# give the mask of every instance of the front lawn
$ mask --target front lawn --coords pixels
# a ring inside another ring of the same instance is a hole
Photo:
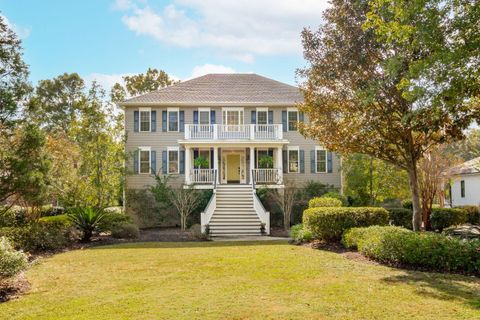
[[[480,319],[480,282],[478,278],[401,270],[348,259],[343,255],[280,242],[188,242],[184,243],[138,243],[99,247],[60,254],[44,259],[25,273],[32,286],[31,291],[18,299],[0,305],[0,318],[11,319],[24,318],[47,319],[63,318],[86,319],[324,319]]]

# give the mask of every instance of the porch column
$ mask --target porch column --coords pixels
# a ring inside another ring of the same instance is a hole
[[[283,156],[282,147],[277,147],[276,150],[276,155],[275,160],[276,158],[275,168],[277,168],[279,177],[277,184],[283,184],[283,167],[282,169],[283,163]]]
[[[188,185],[192,184],[191,183],[191,162],[192,164],[191,158],[192,154],[191,149],[190,147],[185,147],[185,183]]]
[[[217,170],[216,171],[216,184],[219,184],[219,176],[220,174],[218,168],[219,159],[218,158],[218,147],[214,147],[214,157],[213,169]]]
[[[255,167],[255,148],[251,147],[250,148],[250,180],[250,184],[253,184],[253,173],[252,171]]]

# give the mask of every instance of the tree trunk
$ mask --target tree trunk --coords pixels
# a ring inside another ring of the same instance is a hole
[[[408,169],[409,182],[411,191],[412,198],[413,214],[412,221],[413,231],[420,231],[422,223],[422,212],[420,202],[420,194],[418,182],[418,178],[416,165],[416,161],[413,161]]]

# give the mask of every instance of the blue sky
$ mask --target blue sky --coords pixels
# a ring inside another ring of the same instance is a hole
[[[321,22],[321,13],[328,4],[322,0],[267,0],[241,1],[219,0],[80,0],[76,1],[46,0],[0,0],[0,11],[23,41],[26,62],[30,65],[31,80],[34,84],[41,79],[51,78],[64,72],[77,72],[89,81],[96,79],[107,87],[123,75],[143,72],[149,67],[163,69],[171,75],[182,80],[210,72],[253,72],[295,85],[295,69],[305,65],[302,55],[300,32],[305,25],[316,29]]]

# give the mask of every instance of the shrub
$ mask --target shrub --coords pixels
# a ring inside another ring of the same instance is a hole
[[[403,201],[402,202],[402,206],[403,208],[413,210],[413,205],[412,200],[405,200]]]
[[[98,231],[100,223],[106,214],[103,210],[90,207],[78,207],[70,210],[69,217],[75,227],[81,231],[83,235],[81,240],[84,242],[89,242],[94,232]]]
[[[292,226],[290,232],[290,236],[293,240],[294,241],[299,243],[312,241],[313,237],[312,234],[309,230],[305,230],[303,226],[303,224],[299,224]]]
[[[335,192],[328,192],[321,196],[323,198],[334,198],[339,200],[342,202],[342,206],[349,206],[349,202],[347,197],[340,194],[341,193]]]
[[[0,229],[0,236],[5,236],[12,242],[15,248],[21,250],[29,252],[38,252],[52,250],[57,250],[65,247],[77,238],[73,228],[67,227],[63,222],[53,221],[39,221],[37,222],[32,222],[24,226],[12,227],[8,227]]]
[[[403,208],[388,208],[387,210],[389,214],[389,222],[390,224],[396,226],[400,226],[409,229],[413,229],[412,224],[412,218],[413,214],[412,210]]]
[[[21,251],[16,251],[11,244],[9,240],[5,237],[0,237],[0,278],[7,278],[13,276],[22,271],[27,267],[28,262],[27,255]]]
[[[2,211],[0,214],[0,228],[3,227],[7,227],[14,226],[16,223],[16,216],[14,211],[12,210],[7,210],[3,211],[3,208],[0,208],[0,211]]]
[[[201,230],[201,225],[199,224],[195,224],[191,226],[189,230],[193,237],[200,240],[206,240],[208,239],[208,235],[206,233],[202,233]]]
[[[101,231],[112,231],[115,227],[116,225],[123,224],[132,224],[133,222],[132,218],[130,216],[118,211],[111,211],[105,210],[103,218],[101,220],[98,225],[98,230]]]
[[[61,225],[65,227],[72,227],[73,225],[68,215],[64,214],[60,215],[43,217],[38,220],[41,222],[57,224]]]
[[[463,206],[457,207],[464,210],[468,213],[467,214],[466,222],[472,224],[476,225],[480,225],[480,207],[478,206],[469,205],[467,206]]]
[[[388,213],[384,208],[370,207],[317,207],[315,208],[310,208],[304,211],[303,222],[305,229],[311,232],[314,238],[329,241],[333,241],[340,240],[343,232],[348,229],[354,227],[362,227],[374,225],[388,225]]]
[[[361,252],[367,256],[376,260],[396,265],[406,265],[444,271],[456,271],[480,274],[480,240],[475,240],[467,241],[431,232],[414,232],[402,228],[389,226],[391,227],[384,227],[355,228],[348,231],[344,234],[342,241],[347,247],[355,247]]]
[[[456,208],[432,208],[432,212],[430,216],[430,220],[431,226],[433,230],[439,230],[440,232],[445,228],[450,226],[459,225],[466,222],[467,218],[467,213],[465,210]]]
[[[312,199],[308,202],[309,208],[324,207],[342,207],[342,203],[340,200],[333,198],[321,197],[317,197]]]
[[[61,215],[65,214],[65,210],[63,207],[48,205],[44,205],[46,206],[42,206],[40,210],[40,215],[41,217],[45,217],[52,216]]]
[[[139,237],[139,229],[135,224],[128,222],[125,222],[114,225],[111,231],[111,233],[112,237],[117,238],[133,239]]]

